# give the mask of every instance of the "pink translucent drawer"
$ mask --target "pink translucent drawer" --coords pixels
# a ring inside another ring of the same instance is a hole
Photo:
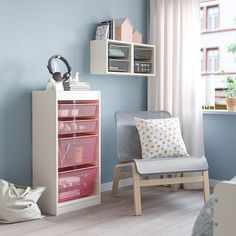
[[[96,117],[97,112],[97,108],[98,104],[96,103],[88,104],[58,104],[58,116],[59,118],[74,117]]]
[[[62,134],[79,133],[95,133],[97,129],[97,120],[74,120],[70,121],[58,121],[58,134]]]
[[[89,164],[94,162],[95,152],[97,137],[96,135],[90,135],[88,136],[82,136],[66,138],[59,138],[58,143],[58,164],[59,168],[72,166],[76,165],[80,165]]]
[[[95,166],[90,166],[81,169],[71,170],[72,171],[59,172],[58,187],[58,202],[62,202],[70,200],[75,199],[93,194],[95,181],[96,177],[96,171],[97,167]]]

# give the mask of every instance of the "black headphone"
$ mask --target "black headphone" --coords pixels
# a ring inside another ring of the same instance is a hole
[[[52,74],[54,80],[57,82],[65,81],[70,77],[71,73],[71,67],[65,58],[59,55],[55,55],[49,58],[47,67],[49,71],[50,74]],[[62,75],[62,73],[60,72],[54,72],[52,68],[52,65],[51,64],[53,59],[59,59],[64,62],[67,68],[67,72]]]

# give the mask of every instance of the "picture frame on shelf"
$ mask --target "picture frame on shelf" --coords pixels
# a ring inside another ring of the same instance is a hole
[[[108,38],[111,39],[115,39],[115,20],[111,20],[107,21],[100,22],[102,23],[100,24],[104,24],[102,25],[107,24],[109,25],[109,29]]]
[[[108,39],[109,37],[109,25],[108,23],[106,24],[99,24],[96,29],[95,37],[95,41],[96,40]]]

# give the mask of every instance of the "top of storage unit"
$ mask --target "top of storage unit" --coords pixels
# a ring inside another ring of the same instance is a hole
[[[37,91],[33,91],[32,94],[33,98],[35,96],[40,96],[45,97],[43,96],[53,99],[53,97],[55,101],[59,101],[61,100],[65,101],[78,100],[82,100],[80,101],[87,100],[99,100],[100,98],[100,91],[63,91],[45,90],[39,90]]]

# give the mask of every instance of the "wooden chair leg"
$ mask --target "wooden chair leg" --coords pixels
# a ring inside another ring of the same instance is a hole
[[[210,191],[209,180],[208,171],[203,171],[203,185],[204,197],[204,201],[205,203],[208,199],[210,195]]]
[[[132,164],[133,181],[134,198],[134,205],[135,215],[138,216],[142,215],[141,201],[141,197],[140,182],[140,177],[136,170],[135,164]]]
[[[178,190],[180,186],[180,184],[172,184],[171,187],[171,191],[174,192]],[[172,174],[172,178],[175,177],[181,177],[182,173],[175,173],[177,174]]]
[[[120,176],[121,170],[122,166],[121,168],[118,164],[115,168],[114,175],[113,183],[112,188],[112,196],[116,196],[118,188]]]

